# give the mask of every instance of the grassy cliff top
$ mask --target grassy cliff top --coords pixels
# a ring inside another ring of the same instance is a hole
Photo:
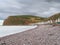
[[[7,18],[12,17],[23,18],[33,17],[34,18],[45,18],[43,17],[38,16],[28,15],[17,15],[15,16],[10,16]]]
[[[3,25],[28,25],[32,23],[35,23],[43,21],[45,18],[37,16],[29,15],[19,15],[17,16],[10,16],[4,21]]]

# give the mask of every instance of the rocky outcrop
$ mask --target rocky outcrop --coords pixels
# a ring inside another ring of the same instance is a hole
[[[44,19],[46,18],[35,16],[27,15],[23,15],[21,16],[10,16],[4,21],[3,25],[28,25],[32,23],[35,23],[40,22]]]
[[[27,19],[26,19],[19,17],[14,16],[10,16],[6,19],[5,20],[3,24],[4,25],[26,25],[30,24],[30,21]]]

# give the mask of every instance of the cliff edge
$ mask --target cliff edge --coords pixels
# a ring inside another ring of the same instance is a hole
[[[23,15],[21,16],[10,16],[6,19],[5,20],[3,24],[4,25],[30,25],[28,24],[39,22],[43,20],[40,20],[44,18],[36,16],[27,15]]]

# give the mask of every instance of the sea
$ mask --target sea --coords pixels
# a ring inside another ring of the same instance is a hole
[[[0,20],[0,26],[3,25],[4,20]]]
[[[37,25],[31,26],[3,26],[3,24],[4,20],[0,20],[0,37],[2,37],[10,35],[17,33],[18,33],[29,30],[37,27]]]

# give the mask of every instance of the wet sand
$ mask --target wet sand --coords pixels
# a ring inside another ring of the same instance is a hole
[[[0,44],[13,45],[60,45],[60,26],[56,26],[48,25],[38,25],[38,27],[33,29],[30,29],[30,30],[19,33],[18,33],[4,37],[0,38]]]

